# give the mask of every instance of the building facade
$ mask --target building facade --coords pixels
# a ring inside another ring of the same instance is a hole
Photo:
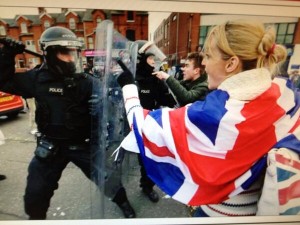
[[[62,8],[60,13],[47,13],[46,9],[41,7],[36,9],[38,10],[38,15],[16,15],[15,18],[11,19],[0,18],[0,37],[10,37],[16,40],[21,41],[26,45],[26,49],[42,54],[39,44],[39,39],[42,33],[48,28],[54,26],[60,26],[68,28],[73,31],[84,44],[85,47],[82,53],[84,64],[87,60],[86,53],[94,50],[95,46],[95,33],[97,25],[102,21],[108,19],[112,20],[114,23],[114,27],[118,32],[131,41],[140,40],[147,40],[148,36],[148,12],[142,12],[124,11],[120,10],[116,11],[110,10],[92,9],[88,9],[84,11],[71,11],[65,8]],[[42,63],[40,58],[27,53],[17,55],[16,60],[16,68],[20,71],[30,67],[30,65],[36,65]]]
[[[290,60],[289,66],[286,70],[291,70],[292,67],[297,68],[297,65],[300,69],[300,57],[299,59],[300,51],[300,18],[256,16],[234,15],[203,14],[197,13],[171,13],[169,17],[162,21],[161,23],[155,31],[153,40],[160,49],[164,52],[168,59],[168,64],[171,66],[175,66],[182,63],[189,53],[195,51],[200,51],[203,47],[207,35],[210,29],[215,25],[231,19],[253,19],[262,21],[266,25],[270,24],[275,26],[276,32],[276,43],[282,44],[287,47],[289,54],[288,60]]]

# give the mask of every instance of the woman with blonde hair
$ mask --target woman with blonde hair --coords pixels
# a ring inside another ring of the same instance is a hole
[[[118,81],[123,88],[124,100],[128,118],[132,131],[122,144],[125,149],[141,153],[149,177],[165,192],[173,198],[195,208],[194,216],[248,216],[255,215],[262,185],[261,180],[266,167],[266,156],[269,151],[276,146],[286,147],[299,152],[300,136],[299,119],[300,111],[299,107],[300,103],[299,93],[294,91],[290,80],[274,76],[279,65],[285,60],[287,53],[285,47],[275,43],[275,33],[273,28],[266,28],[260,22],[248,21],[230,21],[213,28],[207,38],[204,48],[205,57],[202,63],[208,76],[208,86],[211,91],[204,101],[198,101],[178,109],[165,108],[149,112],[145,110],[140,106],[136,87],[133,83],[132,75],[127,70],[119,76]]]

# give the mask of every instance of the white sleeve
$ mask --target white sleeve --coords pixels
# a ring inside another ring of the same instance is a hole
[[[132,129],[133,119],[135,116],[136,124],[138,126],[139,132],[140,130],[144,120],[143,109],[140,103],[140,99],[139,99],[137,86],[133,84],[128,84],[130,85],[126,85],[122,88],[124,101],[126,112],[127,117],[129,124],[129,125]]]

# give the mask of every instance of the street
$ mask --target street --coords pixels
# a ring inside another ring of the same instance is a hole
[[[8,178],[0,182],[0,220],[27,220],[27,216],[24,211],[23,198],[26,183],[27,169],[35,148],[35,137],[30,133],[29,122],[29,113],[21,113],[17,118],[8,120],[6,117],[0,117],[0,127],[6,139],[6,143],[0,147],[0,174],[5,174]],[[113,219],[124,218],[122,213],[116,205],[106,198],[103,199],[101,194],[95,185],[86,178],[80,170],[74,164],[70,163],[64,171],[59,183],[59,188],[56,190],[49,209],[47,217],[48,220],[63,220],[102,219]],[[136,155],[129,155],[126,161],[127,165],[123,177],[123,183],[126,189],[129,200],[136,212],[137,218],[169,218],[188,217],[188,210],[186,206],[171,199],[162,192],[156,186],[155,189],[159,192],[160,200],[158,203],[153,203],[144,195],[139,187],[139,168]]]

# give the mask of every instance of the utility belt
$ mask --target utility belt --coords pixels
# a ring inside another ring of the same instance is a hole
[[[37,133],[36,135],[37,141],[37,145],[36,149],[34,153],[36,157],[42,160],[47,161],[51,161],[57,154],[61,149],[64,149],[72,151],[80,151],[88,150],[89,148],[89,139],[87,139],[81,142],[76,141],[75,144],[73,141],[67,140],[55,140],[47,137],[47,136],[40,134],[42,133]]]

